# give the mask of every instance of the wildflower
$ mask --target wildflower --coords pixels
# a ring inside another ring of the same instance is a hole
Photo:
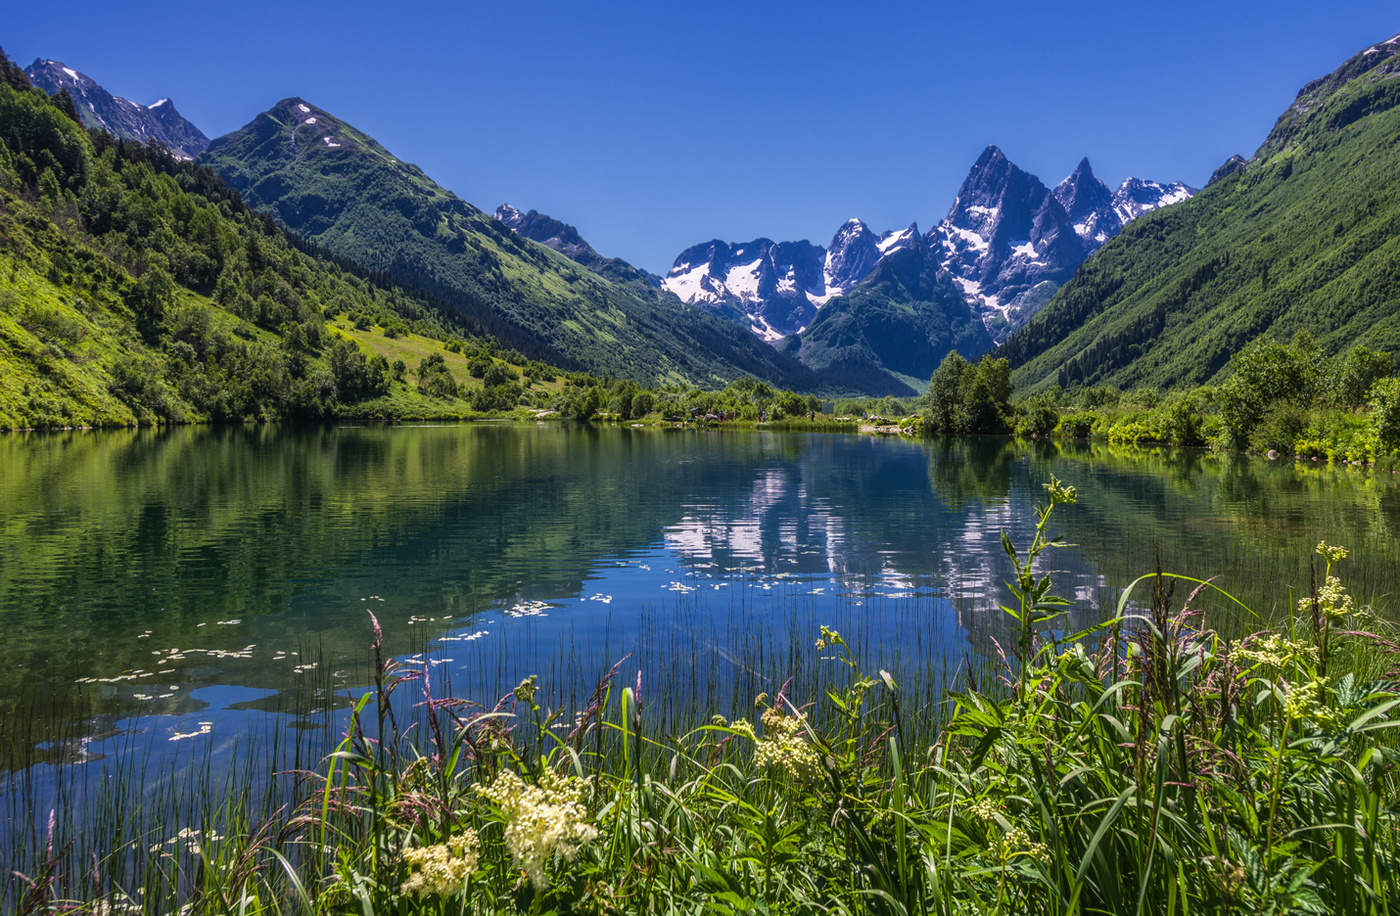
[[[816,748],[801,735],[807,719],[804,715],[785,716],[776,707],[766,710],[761,719],[764,729],[763,737],[755,739],[754,763],[757,768],[784,774],[797,783],[809,782],[818,772],[820,759]]]
[[[1066,504],[1073,504],[1077,502],[1077,491],[1075,487],[1064,483],[1052,475],[1049,483],[1043,485],[1050,495],[1051,505]]]
[[[527,703],[532,703],[535,696],[538,690],[538,679],[536,675],[531,675],[523,680],[514,690],[513,693],[517,700]]]
[[[839,632],[825,625],[821,625],[819,637],[816,643],[816,647],[819,651],[829,648],[833,648],[844,643]]]
[[[513,771],[503,771],[490,786],[477,786],[476,791],[495,804],[505,819],[504,841],[516,864],[536,888],[546,887],[545,868],[552,860],[573,861],[582,845],[597,837],[597,829],[587,822],[582,797],[587,780],[565,779],[546,769],[536,785],[528,785]]]
[[[477,834],[469,829],[462,833],[451,835],[444,844],[408,848],[403,851],[403,858],[412,871],[400,889],[406,894],[448,896],[458,893],[476,867],[480,856],[480,842]]]
[[[1048,864],[1050,859],[1048,849],[1044,843],[1032,840],[1024,829],[1018,826],[1012,828],[1002,836],[1000,849],[1005,862],[1020,858],[1027,858],[1036,863],[1043,864]]]
[[[970,805],[968,810],[971,815],[985,821],[993,821],[998,810],[998,806],[988,798],[980,798]]]
[[[1278,634],[1270,634],[1260,637],[1253,637],[1238,645],[1231,651],[1230,661],[1242,670],[1262,665],[1268,666],[1281,670],[1296,662],[1312,663],[1316,661],[1317,651],[1315,647],[1293,642]]]
[[[1309,721],[1324,727],[1330,725],[1333,720],[1333,712],[1319,701],[1327,685],[1328,677],[1313,679],[1301,685],[1282,685],[1287,688],[1282,704],[1285,717],[1292,721]]]
[[[1348,557],[1349,553],[1346,547],[1329,545],[1321,540],[1316,547],[1315,552],[1326,559],[1329,565],[1335,564]]]
[[[1353,598],[1346,591],[1339,578],[1328,574],[1324,583],[1317,591],[1316,600],[1319,608],[1325,617],[1332,620],[1341,620],[1351,617],[1356,611]],[[1312,608],[1312,597],[1299,600],[1299,611],[1306,613]],[[1341,548],[1331,548],[1337,550],[1345,550]]]

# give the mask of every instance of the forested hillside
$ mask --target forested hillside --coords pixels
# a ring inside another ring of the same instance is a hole
[[[1235,163],[1195,198],[1136,220],[1083,266],[1072,281],[999,352],[1012,361],[1018,386],[1183,387],[1219,379],[1231,356],[1262,335],[1284,341],[1307,330],[1326,353],[1339,353],[1356,344],[1392,352],[1400,351],[1400,39],[1363,49],[1334,73],[1305,87],[1251,160]]]
[[[642,274],[603,264],[599,273],[525,237],[435,183],[418,167],[401,161],[366,133],[299,98],[284,99],[238,131],[215,140],[201,159],[243,194],[250,205],[270,213],[300,235],[340,255],[432,293],[509,345],[558,365],[648,383],[688,383],[719,387],[745,373],[793,387],[812,388],[817,378],[793,359],[783,357],[743,330],[652,286]]]
[[[0,427],[12,428],[297,417],[461,415],[477,409],[510,409],[521,399],[520,371],[506,368],[499,346],[465,334],[466,326],[444,318],[422,295],[380,287],[352,269],[307,250],[208,171],[161,151],[82,128],[65,93],[51,99],[0,54],[0,368]],[[468,357],[502,369],[480,380],[465,369]]]

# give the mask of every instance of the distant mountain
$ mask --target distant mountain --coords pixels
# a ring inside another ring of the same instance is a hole
[[[1000,351],[1012,361],[1019,386],[1175,386],[1200,384],[1216,378],[1233,354],[1261,334],[1283,339],[1306,330],[1330,353],[1358,344],[1400,353],[1400,143],[1400,35],[1361,50],[1332,73],[1304,87],[1250,160],[1232,156],[1193,199],[1137,219],[1107,244]]]
[[[1189,198],[1195,191],[1179,181],[1165,185],[1132,177],[1112,191],[1094,176],[1087,158],[1052,191],[1037,178],[1017,167],[992,145],[976,160],[946,217],[923,237],[916,224],[877,236],[862,220],[853,217],[839,228],[826,249],[807,242],[775,242],[764,237],[744,244],[713,240],[682,251],[661,284],[683,300],[743,324],[766,341],[776,342],[811,327],[826,304],[857,289],[885,259],[902,250],[925,247],[933,251],[935,260],[995,341],[1000,340],[1034,314],[1095,250],[1142,214]]]
[[[207,148],[209,140],[196,126],[180,115],[170,99],[161,99],[149,105],[143,105],[113,95],[88,76],[54,60],[37,59],[24,71],[33,84],[52,95],[67,89],[85,126],[105,130],[123,139],[159,143],[180,159],[193,159]]]
[[[683,303],[635,277],[610,277],[525,237],[439,186],[417,166],[400,161],[369,135],[301,99],[289,97],[236,131],[213,141],[201,160],[242,193],[246,202],[275,216],[295,232],[340,256],[437,297],[509,345],[555,364],[650,383],[674,381],[713,385],[750,373],[782,386],[810,389],[816,379],[795,361],[781,357],[743,329]]]
[[[619,282],[640,282],[653,287],[661,286],[661,278],[619,259],[603,257],[585,241],[574,226],[531,209],[525,213],[507,203],[502,203],[495,211],[494,218],[519,235],[544,245],[604,276]]]
[[[1148,212],[1189,198],[1194,190],[1179,182],[1166,185],[1131,177],[1112,192],[1094,176],[1087,158],[1052,191],[1034,176],[1016,167],[996,146],[989,146],[973,165],[945,219],[929,234],[929,242],[995,340],[999,341],[1038,311],[1084,260],[1131,221]]]
[[[780,342],[780,348],[814,369],[849,381],[861,390],[882,394],[909,395],[923,389],[936,366],[951,349],[973,359],[989,349],[993,343],[981,321],[926,244],[890,246],[873,269],[849,292],[831,299],[818,310],[809,328]]]
[[[743,323],[764,340],[773,342],[805,329],[825,302],[854,288],[888,255],[895,251],[918,246],[920,237],[917,226],[876,236],[861,220],[853,218],[839,228],[827,249],[804,241],[778,243],[764,237],[747,243],[730,243],[714,240],[691,247],[679,255],[661,285],[683,300]]]

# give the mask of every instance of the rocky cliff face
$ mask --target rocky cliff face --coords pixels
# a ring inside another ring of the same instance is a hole
[[[64,90],[68,91],[85,126],[102,129],[124,139],[159,143],[179,158],[192,159],[208,148],[209,140],[197,127],[179,114],[173,102],[168,97],[145,106],[113,95],[89,77],[57,61],[40,59],[33,62],[25,71],[32,83],[52,95]]]

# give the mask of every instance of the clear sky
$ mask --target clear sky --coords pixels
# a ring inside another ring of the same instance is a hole
[[[807,238],[825,245],[842,220],[859,215],[877,231],[917,222],[925,230],[944,215],[971,162],[989,142],[1052,185],[1086,155],[1110,185],[1131,175],[1199,184],[1231,153],[1250,155],[1304,82],[1330,71],[1362,47],[1400,32],[1396,0],[1273,0],[1055,3],[1038,0],[833,3],[502,0],[410,3],[312,2],[167,3],[74,1],[11,4],[0,42],[21,66],[44,56],[84,71],[113,92],[146,104],[166,95],[210,137],[236,129],[281,98],[297,94],[357,126],[470,202],[490,211],[503,200],[573,222],[599,251],[663,273],[683,248],[708,239]]]

